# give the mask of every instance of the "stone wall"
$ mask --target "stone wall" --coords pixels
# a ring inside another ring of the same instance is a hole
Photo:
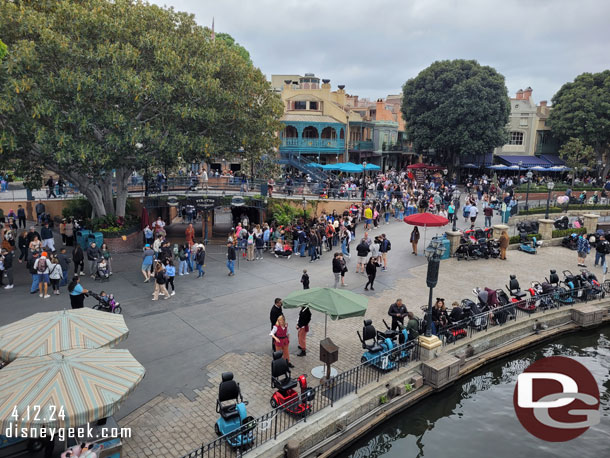
[[[126,238],[120,237],[104,238],[104,242],[107,244],[109,249],[111,253],[123,253],[135,251],[141,249],[143,245],[143,235],[141,231],[137,231],[124,237]]]

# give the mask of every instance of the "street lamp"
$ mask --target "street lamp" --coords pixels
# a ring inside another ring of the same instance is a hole
[[[367,186],[366,179],[366,170],[367,162],[365,161],[364,160],[362,164],[363,166],[363,181],[362,198],[363,202],[365,199]]]
[[[457,231],[457,227],[458,211],[460,207],[460,191],[456,188],[453,192],[453,201],[454,207],[453,222],[452,231],[455,232]]]
[[[554,187],[555,183],[551,181],[547,183],[548,194],[546,208],[545,219],[548,219],[549,217],[549,206],[551,197],[551,193]]]
[[[520,172],[523,162],[524,161],[519,161],[518,164],[518,181],[519,181],[518,185],[522,184],[521,183],[521,177]]]
[[[437,284],[440,264],[440,260],[445,251],[445,247],[440,239],[433,239],[424,251],[426,257],[428,261],[428,265],[426,282],[429,289],[429,294],[427,318],[427,323],[425,335],[427,337],[431,337],[432,321],[432,303],[433,289]]]
[[[528,181],[527,182],[526,199],[525,208],[526,212],[529,208],[528,204],[529,194],[530,185],[533,174],[531,171],[528,171],[526,175]]]
[[[598,171],[597,176],[598,174],[598,178],[601,178],[601,170],[602,162],[601,160],[597,160]]]
[[[303,217],[305,223],[306,221],[306,215],[307,201],[305,197],[303,197],[302,201],[303,213]]]

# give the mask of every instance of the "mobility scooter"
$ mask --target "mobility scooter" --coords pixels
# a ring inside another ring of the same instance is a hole
[[[396,365],[391,356],[390,352],[394,347],[393,340],[389,337],[382,338],[373,325],[371,320],[364,320],[362,335],[358,332],[357,333],[362,344],[362,348],[366,350],[361,359],[362,364],[368,362],[379,369],[385,371],[394,369]]]
[[[378,331],[378,337],[383,339],[387,338],[391,338],[396,349],[397,359],[401,361],[408,361],[410,357],[410,351],[415,344],[405,345],[409,340],[409,332],[405,326],[400,326],[401,330],[392,330],[385,320],[382,320],[386,328],[386,331]],[[399,349],[396,347],[402,347],[403,347]]]
[[[536,309],[536,301],[531,301],[526,298],[527,294],[526,292],[521,290],[519,282],[514,274],[511,273],[509,283],[506,287],[512,297],[512,301],[515,302],[517,308],[521,310],[529,313],[533,313]]]
[[[220,417],[215,424],[215,431],[218,436],[224,436],[228,444],[233,447],[242,447],[251,444],[253,440],[253,435],[252,431],[256,425],[253,417],[247,415],[246,404],[248,402],[243,400],[239,385],[233,378],[233,373],[226,372],[221,374],[222,380],[219,386],[219,393],[216,408],[216,412],[220,414]]]
[[[531,240],[525,232],[520,232],[519,237],[520,235],[520,240],[518,248],[519,250],[529,254],[537,254],[537,248],[540,244],[535,237],[531,237]]]
[[[299,376],[296,380],[292,378],[288,363],[282,356],[282,351],[273,352],[273,360],[271,364],[272,378],[271,376],[272,387],[277,390],[273,395],[270,401],[271,407],[275,409],[280,406],[287,412],[293,415],[301,417],[307,415],[311,410],[311,406],[310,402],[313,401],[315,394],[313,390],[307,386],[306,376],[304,374]],[[300,386],[300,394],[293,389],[298,385]]]

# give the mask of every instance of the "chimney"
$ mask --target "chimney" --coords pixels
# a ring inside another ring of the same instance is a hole
[[[532,94],[533,91],[531,87],[527,87],[523,92],[523,99],[526,100],[530,100],[530,98]]]
[[[547,105],[547,101],[545,100],[541,101],[540,102],[540,106],[542,107],[546,107]]]
[[[285,85],[284,86],[285,89],[290,89],[290,86],[292,82],[291,80],[284,80]]]
[[[523,98],[523,90],[521,89],[519,89],[516,94],[516,99],[518,100],[522,100]]]
[[[378,116],[384,109],[384,103],[382,99],[377,99],[376,104],[376,112]]]
[[[325,90],[330,91],[331,86],[330,85],[330,79],[323,79],[322,82],[323,83],[321,87],[323,88],[321,89],[327,89]]]

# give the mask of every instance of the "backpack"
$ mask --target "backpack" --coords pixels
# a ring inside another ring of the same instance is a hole
[[[47,268],[46,259],[41,257],[38,261],[37,268],[38,273],[43,274]]]
[[[390,240],[386,239],[385,238],[386,246],[386,251],[390,251],[391,249],[391,244]]]

